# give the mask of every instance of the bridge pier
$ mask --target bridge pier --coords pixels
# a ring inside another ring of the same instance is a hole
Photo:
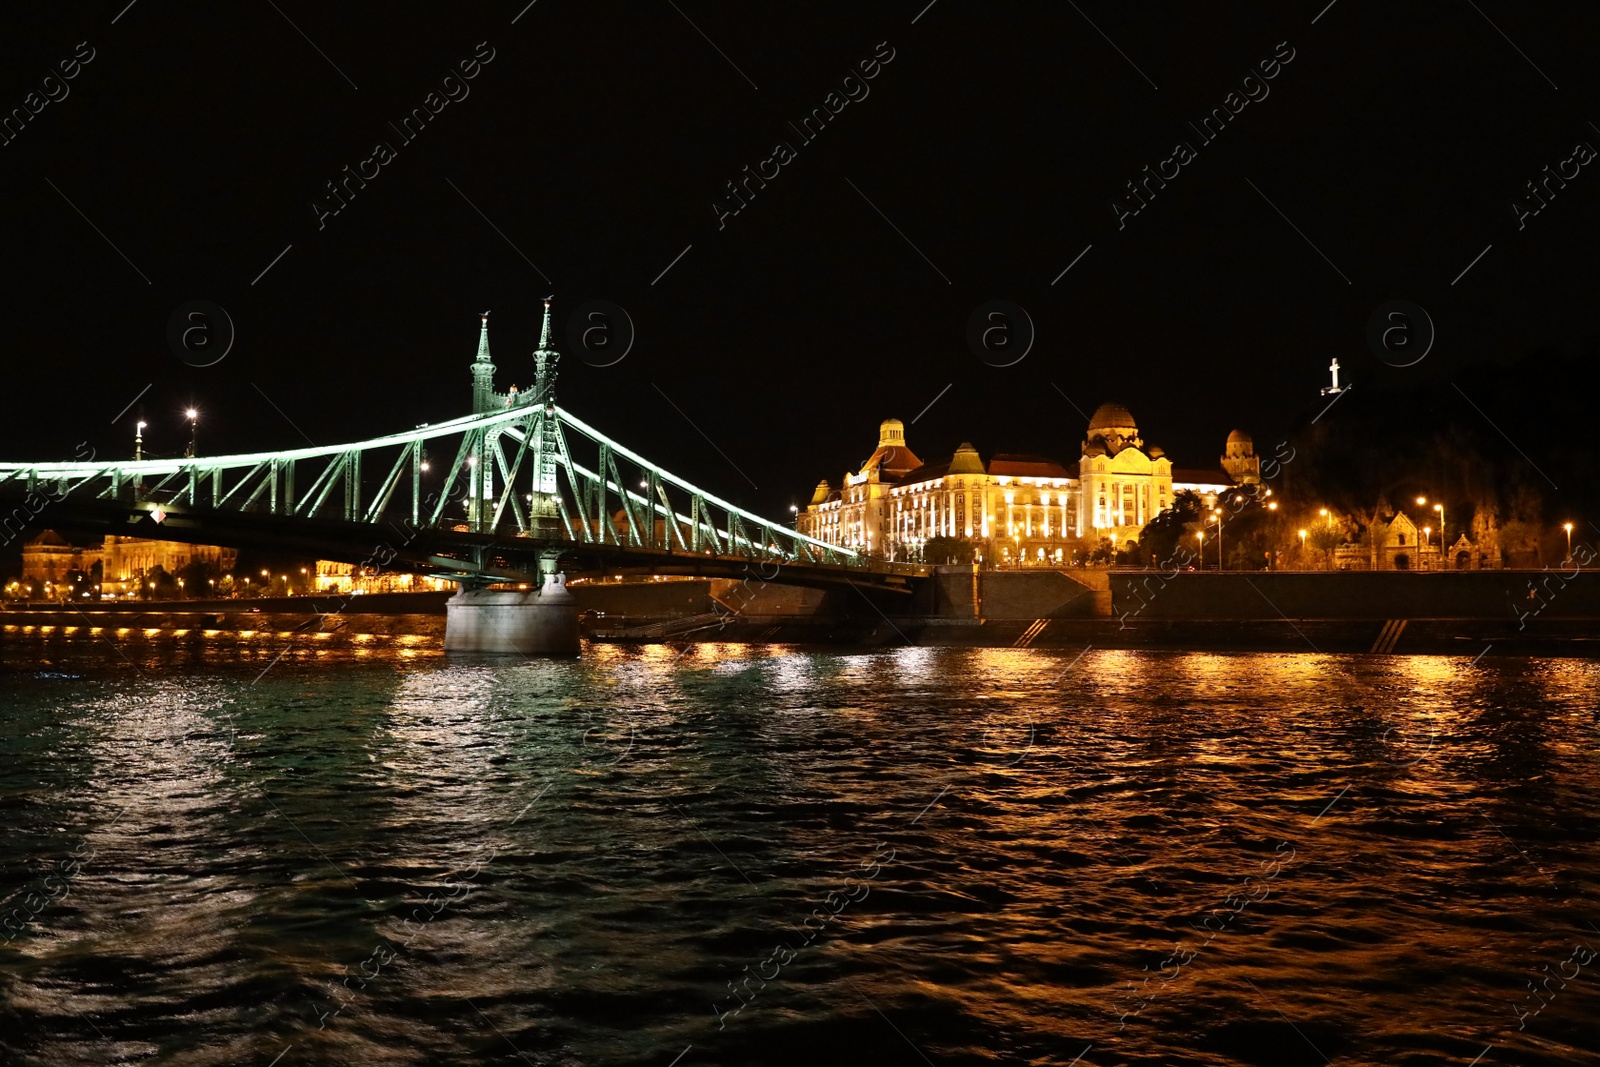
[[[527,656],[578,657],[580,650],[577,604],[560,573],[544,573],[542,587],[534,591],[471,589],[464,587],[446,603],[447,618],[444,648],[448,652],[505,653]]]

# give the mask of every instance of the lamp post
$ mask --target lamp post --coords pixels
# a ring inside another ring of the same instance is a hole
[[[1272,548],[1268,557],[1270,561],[1270,569],[1277,570],[1277,552],[1279,545],[1277,538],[1280,534],[1277,514],[1278,504],[1275,500],[1267,503],[1267,509],[1271,515],[1271,522],[1272,536],[1271,542]],[[1271,489],[1266,493],[1270,495]]]
[[[1199,552],[1199,563],[1202,570],[1203,568],[1203,555],[1204,531],[1203,529],[1196,532],[1197,543]]]
[[[191,435],[186,454],[187,458],[195,458],[197,451],[197,427],[198,413],[197,409],[191,407],[186,409],[185,416],[190,425]]]
[[[1219,508],[1213,510],[1213,515],[1217,520],[1218,532],[1219,574],[1224,568],[1225,564],[1223,552],[1223,522],[1221,510]]]
[[[1566,534],[1567,540],[1567,550],[1565,562],[1570,562],[1572,558],[1572,552],[1571,537],[1574,523],[1568,522],[1563,524],[1563,528]]]

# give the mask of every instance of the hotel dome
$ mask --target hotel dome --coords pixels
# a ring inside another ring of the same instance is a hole
[[[1137,434],[1137,425],[1129,409],[1120,403],[1108,402],[1100,405],[1089,422],[1088,430],[1091,437],[1098,432],[1113,430],[1121,431],[1121,436],[1132,437]]]

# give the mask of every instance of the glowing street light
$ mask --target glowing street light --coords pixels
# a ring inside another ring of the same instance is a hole
[[[191,426],[191,437],[186,454],[187,458],[195,458],[197,446],[197,422],[199,413],[197,409],[191,407],[185,410],[185,416]]]
[[[1566,560],[1569,561],[1572,559],[1572,552],[1571,537],[1574,523],[1568,522],[1562,525],[1567,537],[1567,549]]]

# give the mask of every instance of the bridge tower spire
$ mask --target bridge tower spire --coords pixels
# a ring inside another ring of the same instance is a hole
[[[560,358],[559,353],[551,347],[551,310],[553,295],[544,298],[543,318],[539,345],[534,353],[536,374],[534,388],[535,401],[548,405],[554,402],[553,390],[557,375],[556,366]]]
[[[472,366],[473,389],[473,414],[482,414],[495,409],[494,383],[495,367],[491,360],[488,333],[488,321],[489,311],[484,311],[481,316],[480,335],[476,358]]]

